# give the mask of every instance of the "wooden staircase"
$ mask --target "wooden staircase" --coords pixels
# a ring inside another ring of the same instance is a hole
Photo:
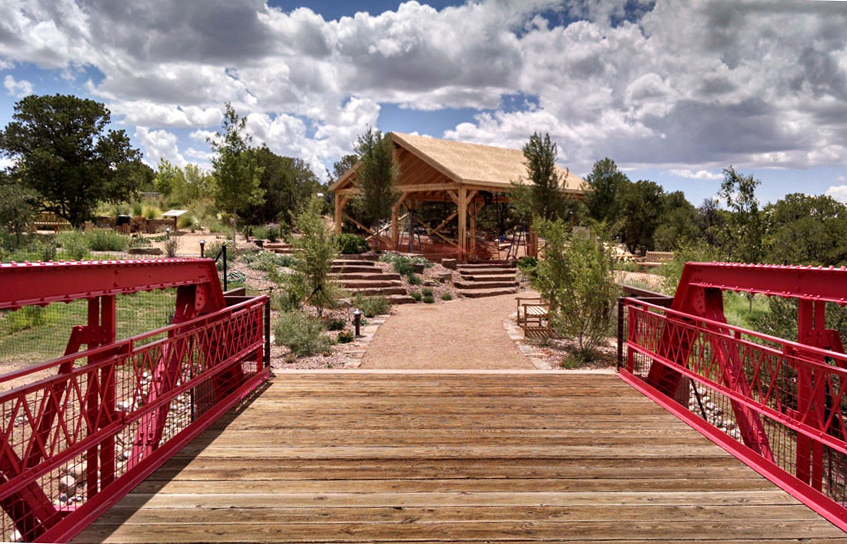
[[[265,242],[262,247],[264,249],[278,254],[291,255],[293,254],[293,249],[291,244],[284,242]]]
[[[517,277],[517,269],[513,261],[492,261],[492,262],[473,264],[464,264],[456,266],[461,278],[453,284],[461,295],[468,298],[477,298],[507,294],[517,293],[519,284]]]
[[[334,260],[329,276],[353,295],[360,294],[364,296],[385,296],[394,304],[414,303],[415,301],[408,293],[401,280],[400,274],[386,272],[375,262],[376,256],[343,255],[343,258]]]

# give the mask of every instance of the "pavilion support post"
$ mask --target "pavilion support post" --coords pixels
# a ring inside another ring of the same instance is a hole
[[[477,214],[484,204],[480,202],[475,202],[471,204],[471,212],[469,217],[470,227],[470,244],[469,251],[471,255],[476,255],[476,218]]]
[[[406,193],[404,193],[392,207],[391,224],[391,249],[395,251],[398,249],[400,232],[399,229],[399,221],[400,209],[406,197]]]
[[[335,234],[341,234],[342,232],[344,216],[343,211],[345,207],[349,200],[349,196],[336,194],[335,197],[335,213],[334,217],[335,225]]]
[[[527,256],[534,257],[538,258],[538,236],[534,229],[530,226],[528,229],[527,238]]]
[[[460,187],[458,194],[458,211],[459,215],[458,219],[459,257],[459,262],[466,262],[468,245],[467,244],[467,189],[464,187]]]

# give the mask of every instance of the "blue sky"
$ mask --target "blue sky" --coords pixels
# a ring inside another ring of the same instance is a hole
[[[763,181],[758,196],[770,202],[790,193],[829,194],[847,203],[847,24],[847,3],[810,1],[626,0],[477,0],[455,2],[288,2],[253,0],[98,2],[91,0],[10,0],[0,5],[0,125],[10,121],[15,101],[28,94],[72,93],[104,102],[112,110],[114,126],[124,128],[152,166],[163,157],[175,163],[209,165],[206,138],[219,127],[224,102],[230,101],[247,120],[254,140],[283,155],[303,157],[321,177],[367,127],[518,148],[536,131],[549,132],[559,147],[559,163],[584,176],[597,158],[612,157],[633,180],[650,179],[670,190],[682,190],[695,206],[718,192],[722,169],[730,165]]]

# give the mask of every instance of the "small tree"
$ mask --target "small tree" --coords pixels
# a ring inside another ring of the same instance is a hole
[[[265,195],[259,184],[263,169],[258,164],[253,152],[248,145],[252,138],[245,130],[246,117],[240,118],[228,101],[225,106],[225,114],[222,126],[224,133],[218,133],[208,141],[216,154],[212,161],[215,182],[213,194],[216,204],[219,208],[228,212],[235,218],[249,206],[261,203]],[[236,229],[234,224],[233,240],[235,240]]]
[[[396,187],[399,176],[399,166],[394,163],[393,148],[390,138],[383,136],[380,131],[370,128],[358,139],[356,150],[360,157],[360,165],[356,173],[357,179],[357,186],[360,192],[353,203],[363,223],[369,227],[390,217],[392,208],[399,198],[400,194]]]
[[[547,220],[559,219],[572,224],[577,223],[581,215],[582,204],[577,200],[568,198],[563,191],[565,181],[556,166],[557,146],[550,138],[549,134],[533,133],[528,142],[522,149],[524,155],[529,184],[513,182],[511,197],[515,217],[523,223],[529,224],[537,217]]]
[[[591,173],[585,178],[591,189],[585,196],[585,203],[590,217],[598,223],[604,223],[611,228],[617,223],[620,210],[620,194],[629,183],[627,176],[619,170],[615,162],[607,157],[595,162]]]
[[[325,202],[320,197],[314,196],[295,219],[295,227],[302,235],[293,239],[294,259],[292,266],[295,272],[287,278],[287,290],[292,294],[316,307],[320,316],[324,308],[334,306],[336,298],[336,287],[329,277],[331,266],[338,253],[337,245],[332,232],[320,214]]]
[[[0,175],[0,188],[4,197],[0,201],[0,227],[7,227],[15,234],[16,242],[16,247],[20,247],[23,234],[32,226],[35,214],[33,203],[36,199],[36,193],[22,184],[8,180],[5,175]]]
[[[586,237],[570,235],[566,224],[561,221],[537,220],[534,226],[546,240],[545,259],[538,264],[534,286],[550,304],[552,318],[557,331],[576,342],[576,359],[584,361],[594,359],[594,349],[608,334],[613,315],[613,308],[619,292],[613,278],[611,258],[604,251],[602,245]]]
[[[727,224],[723,232],[723,245],[731,261],[747,263],[756,263],[761,261],[763,254],[763,215],[760,209],[755,193],[756,188],[761,182],[750,175],[746,177],[735,171],[732,166],[724,170],[724,177],[719,194],[720,198],[725,201],[728,209],[731,213],[727,218]]]
[[[16,103],[13,119],[0,134],[0,149],[16,162],[10,171],[14,179],[39,194],[41,209],[53,212],[69,221],[76,228],[91,217],[97,204],[103,201],[115,203],[132,199],[145,182],[150,169],[140,162],[141,152],[131,147],[129,138],[123,130],[106,130],[110,122],[110,112],[103,104],[87,99],[58,94],[53,96],[28,96]]]

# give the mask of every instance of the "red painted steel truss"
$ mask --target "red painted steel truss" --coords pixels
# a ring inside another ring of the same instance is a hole
[[[826,303],[847,304],[847,269],[704,263],[687,263],[670,309],[644,300],[625,299],[626,357],[619,371],[622,378],[826,517],[843,530],[847,530],[847,358],[838,331],[825,328]],[[797,299],[798,343],[727,325],[722,300],[725,290]]]
[[[36,375],[32,383],[0,393],[0,505],[2,509],[1,540],[58,541],[68,540],[270,375],[266,359],[268,297],[258,297],[227,307],[213,260],[176,259],[152,261],[111,261],[70,263],[0,264],[0,310],[88,299],[88,323],[72,327],[65,356],[1,376],[0,384]],[[116,295],[175,287],[176,301],[171,325],[122,340],[116,340]],[[45,370],[54,374],[44,379]]]

